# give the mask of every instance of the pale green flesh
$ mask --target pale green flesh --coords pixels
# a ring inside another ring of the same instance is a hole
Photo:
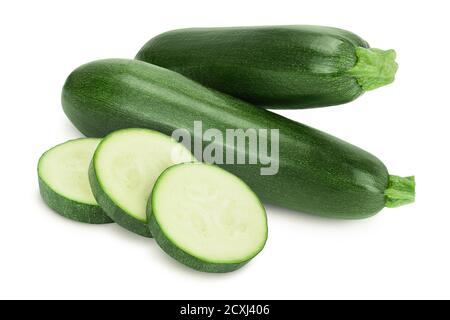
[[[154,184],[159,175],[169,166],[182,162],[193,161],[191,153],[170,137],[151,130],[141,129],[127,129],[118,131],[108,136],[99,147],[95,156],[94,164],[97,177],[102,188],[113,201],[123,210],[131,216],[146,223],[146,206]]]
[[[41,158],[38,165],[38,172],[39,176],[53,191],[66,198],[81,203],[93,205],[98,205],[92,193],[88,177],[88,171],[90,163],[97,146],[102,139],[84,138],[82,139],[72,140],[57,146],[47,151]]]
[[[167,238],[180,249],[201,260],[216,263],[231,263],[245,261],[255,256],[263,247],[267,238],[267,223],[265,210],[257,196],[240,179],[218,167],[197,163],[179,165],[167,170],[159,180],[155,188],[153,198],[153,213],[158,224]]]

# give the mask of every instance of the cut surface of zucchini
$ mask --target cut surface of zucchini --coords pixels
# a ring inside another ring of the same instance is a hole
[[[268,233],[265,209],[256,195],[242,180],[228,172],[216,166],[198,163],[186,163],[173,166],[164,171],[158,179],[153,190],[152,197],[148,212],[150,229],[159,245],[172,257],[190,267],[204,272],[226,272],[235,270],[244,265],[259,253],[264,247]]]
[[[152,237],[147,224],[146,206],[154,184],[159,175],[169,166],[186,161],[193,161],[193,157],[189,151],[170,137],[156,131],[145,129],[131,128],[116,131],[105,137],[97,148],[90,167],[89,176],[91,185],[95,198],[107,214],[117,223],[130,231],[143,236]]]
[[[82,138],[63,143],[45,152],[41,157],[38,164],[38,174],[40,190],[41,195],[46,204],[60,214],[70,219],[82,222],[96,224],[111,223],[112,221],[104,212],[97,203],[92,193],[88,178],[88,173],[89,165],[96,148],[102,139]]]

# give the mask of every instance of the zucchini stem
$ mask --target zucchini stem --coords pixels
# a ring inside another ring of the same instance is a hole
[[[386,207],[393,208],[415,202],[415,176],[402,177],[390,175],[387,189],[385,191],[386,200],[385,205]]]
[[[358,59],[354,67],[348,71],[349,74],[355,77],[359,85],[366,91],[372,90],[391,83],[394,81],[396,72],[398,68],[398,64],[395,62],[396,56],[396,52],[393,50],[384,50],[373,48],[368,48],[358,47],[356,50],[356,55]]]

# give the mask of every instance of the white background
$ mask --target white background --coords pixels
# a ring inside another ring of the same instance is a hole
[[[16,1],[0,1],[0,55],[1,141],[0,298],[140,298],[155,299],[186,298],[308,299],[323,298],[450,298],[450,189],[448,140],[449,134],[449,24],[447,1],[280,1],[116,1]],[[373,218],[361,221],[339,221],[319,218],[268,206],[270,234],[266,249],[246,267],[230,274],[205,274],[190,270],[165,255],[152,240],[136,236],[115,225],[93,226],[73,222],[59,216],[46,207],[39,197],[36,170],[37,161],[42,152],[56,144],[81,135],[66,118],[60,104],[60,92],[66,76],[76,67],[92,60],[111,57],[132,58],[148,39],[169,29],[198,26],[275,25],[279,24],[311,24],[335,26],[350,30],[365,38],[374,47],[396,49],[400,66],[395,83],[366,94],[354,102],[343,106],[311,110],[279,111],[283,115],[336,135],[371,152],[384,161],[391,173],[404,176],[415,174],[417,181],[417,200],[415,204],[395,209],[385,209]]]

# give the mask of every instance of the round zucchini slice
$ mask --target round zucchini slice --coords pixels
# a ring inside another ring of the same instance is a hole
[[[180,262],[196,270],[207,272],[228,272],[238,269],[255,257],[263,248],[266,242],[268,233],[266,212],[261,202],[254,192],[241,180],[232,174],[216,166],[199,163],[186,163],[173,166],[164,171],[156,182],[148,208],[149,224],[151,232],[159,245],[166,253]]]
[[[111,219],[124,228],[137,234],[147,237],[152,237],[147,223],[146,206],[154,184],[159,175],[167,168],[180,162],[193,161],[193,156],[187,149],[170,137],[156,131],[145,129],[131,128],[116,131],[106,136],[99,145],[92,160],[89,171],[89,178],[92,190],[95,198],[103,209]]]
[[[38,177],[41,196],[46,204],[55,211],[63,216],[73,220],[86,223],[97,224],[111,223],[112,221],[104,212],[97,203],[93,195],[89,184],[88,175],[89,165],[96,148],[102,139],[83,138],[81,139],[72,140],[56,146],[43,154],[39,160],[38,167]]]

